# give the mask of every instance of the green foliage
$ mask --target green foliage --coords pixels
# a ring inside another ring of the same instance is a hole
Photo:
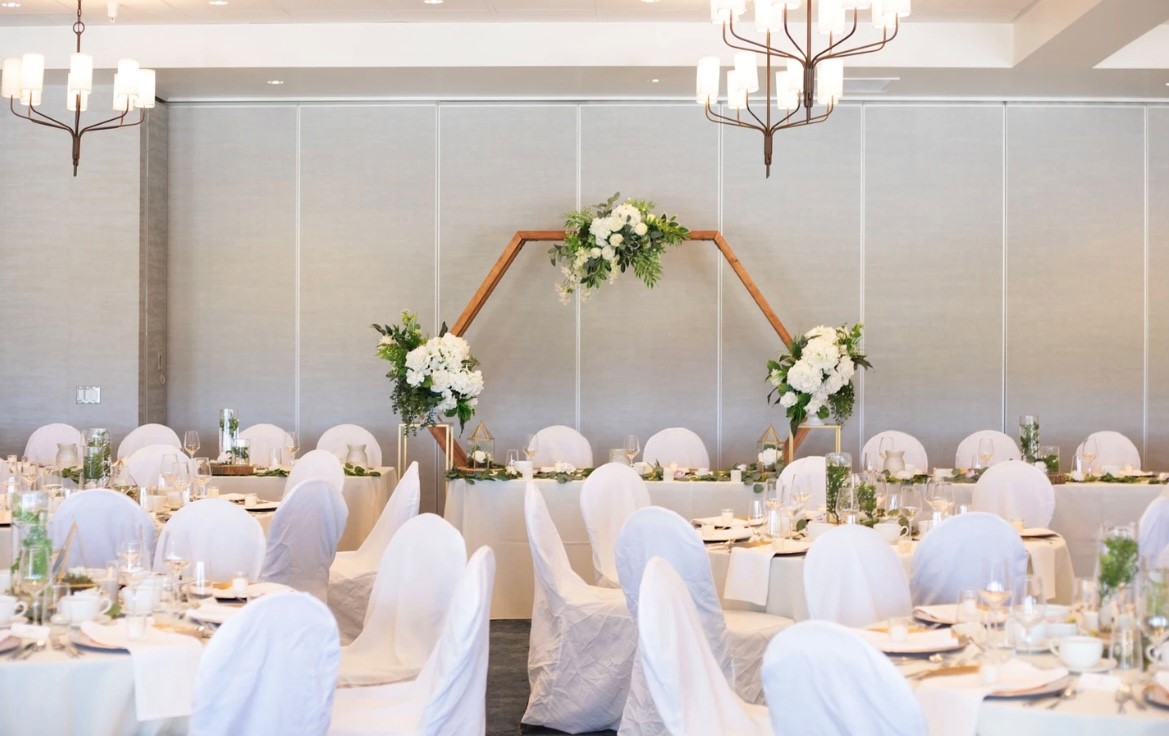
[[[355,465],[348,463],[344,463],[344,472],[346,476],[355,477],[381,477],[380,471],[359,465]]]
[[[1130,537],[1113,536],[1105,539],[1103,551],[1099,559],[1099,578],[1100,596],[1102,601],[1122,586],[1131,584],[1136,577],[1139,552],[1138,542]]]

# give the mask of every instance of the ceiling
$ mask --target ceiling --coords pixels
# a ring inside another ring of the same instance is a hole
[[[116,25],[106,21],[106,0],[86,0],[85,50],[94,55],[99,69],[113,67],[119,57],[130,56],[158,70],[160,96],[171,101],[249,100],[518,99],[693,99],[695,61],[703,55],[719,55],[727,65],[732,58],[709,19],[709,0],[451,0],[429,5],[420,0],[228,0],[227,5],[212,5],[206,0],[122,0]],[[880,53],[854,57],[846,63],[846,99],[1090,99],[1169,100],[1169,0],[913,0],[913,10],[898,38]],[[69,0],[22,0],[19,8],[0,8],[0,57],[36,50],[46,54],[51,80],[62,80],[71,47],[69,28],[76,5]],[[861,31],[875,38],[865,19]]]

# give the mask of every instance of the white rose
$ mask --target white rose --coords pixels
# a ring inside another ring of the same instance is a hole
[[[480,463],[486,463],[490,458],[489,454],[483,450],[475,450],[472,454],[473,462]]]
[[[615,252],[612,246],[606,245],[601,251],[600,256],[608,261],[612,261],[615,255]],[[616,237],[621,237],[619,236],[613,236]]]
[[[634,225],[633,231],[639,236],[645,236],[648,231],[648,226],[643,222],[639,222]]]
[[[615,232],[620,230],[625,225],[623,218],[612,216],[608,220],[608,228],[610,232]]]
[[[592,247],[589,253],[589,257],[596,258],[601,256],[602,252],[600,247]]]
[[[609,237],[609,244],[615,247],[620,246],[624,240],[624,236],[619,233],[615,233]]]
[[[780,398],[780,405],[785,408],[789,408],[797,403],[798,399],[796,392],[788,391]]]
[[[758,454],[757,458],[759,463],[764,466],[773,466],[777,461],[779,456],[778,451],[774,448],[767,448]]]

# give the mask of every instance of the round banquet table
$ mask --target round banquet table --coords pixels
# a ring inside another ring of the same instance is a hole
[[[141,722],[136,720],[132,663],[128,654],[86,650],[81,658],[71,659],[64,652],[47,649],[16,663],[0,654],[0,735],[9,736],[161,736],[187,733],[187,718],[164,719]]]

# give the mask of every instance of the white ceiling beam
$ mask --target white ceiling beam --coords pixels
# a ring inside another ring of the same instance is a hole
[[[1153,29],[1169,20],[1169,3],[1165,0],[1040,0],[1014,22],[1015,64],[1021,68],[1053,68],[1089,70]]]

